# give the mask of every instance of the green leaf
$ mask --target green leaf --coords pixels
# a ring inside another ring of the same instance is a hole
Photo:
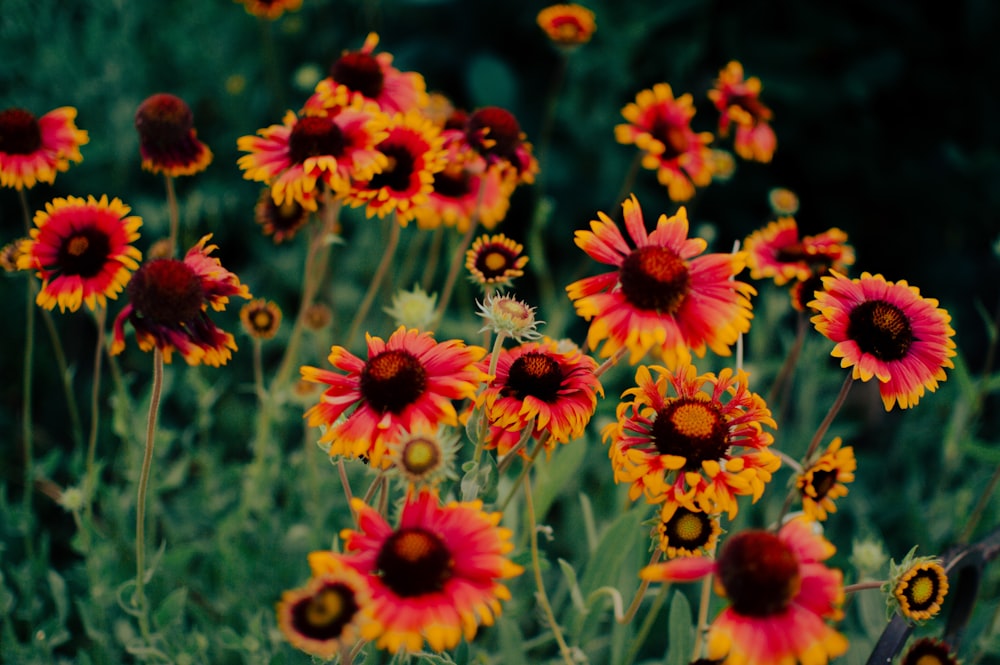
[[[180,620],[183,615],[186,604],[187,596],[187,591],[186,587],[177,588],[167,596],[154,613],[153,618],[155,625],[161,629],[171,624]]]
[[[690,604],[685,595],[679,591],[675,591],[671,600],[668,616],[668,651],[665,665],[686,665],[689,661],[692,652],[695,636],[695,629]]]
[[[586,612],[586,605],[578,583],[576,572],[572,565],[564,559],[559,558],[558,563],[562,571],[568,585],[569,591],[573,604],[580,613]]]
[[[537,460],[534,465],[535,481],[533,485],[536,517],[539,521],[543,521],[545,516],[558,496],[575,486],[578,481],[579,471],[587,452],[587,439],[583,438],[566,445],[559,445],[553,453]]]
[[[68,604],[66,584],[64,579],[57,573],[53,570],[48,570],[48,581],[56,609],[58,619],[60,624],[63,623],[68,613]]]

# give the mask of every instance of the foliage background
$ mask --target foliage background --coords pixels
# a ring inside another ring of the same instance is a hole
[[[501,231],[524,241],[541,194],[555,207],[542,235],[547,253],[530,259],[545,272],[529,274],[517,289],[531,302],[549,277],[559,290],[586,265],[571,239],[599,210],[611,212],[635,150],[613,142],[620,109],[641,89],[662,81],[694,95],[699,129],[712,130],[716,117],[705,95],[720,67],[735,58],[764,83],[763,100],[774,109],[779,151],[769,166],[741,162],[731,183],[715,184],[689,206],[693,227],[712,234],[722,252],[770,219],[766,193],[774,186],[791,187],[803,201],[797,219],[805,234],[842,227],[858,252],[854,274],[866,270],[909,281],[951,311],[962,358],[948,383],[911,413],[881,413],[862,388],[832,433],[849,436],[859,455],[859,480],[829,530],[833,541],[846,544],[855,533],[875,533],[898,560],[914,543],[930,554],[948,544],[997,463],[995,399],[974,410],[975,378],[990,367],[993,309],[1000,296],[994,244],[1000,234],[1000,103],[995,84],[1000,58],[990,42],[1000,28],[1000,6],[988,0],[806,3],[788,1],[673,0],[586,3],[598,16],[595,40],[573,56],[563,79],[540,186],[519,189]],[[241,179],[235,139],[281,120],[285,108],[297,108],[340,51],[358,48],[372,29],[401,70],[422,72],[430,89],[445,92],[461,107],[502,106],[516,114],[530,140],[538,142],[560,62],[534,23],[542,2],[441,0],[368,2],[304,0],[302,9],[270,25],[261,24],[232,1],[0,0],[0,107],[21,106],[39,114],[65,104],[79,108],[78,125],[91,133],[82,164],[28,193],[35,208],[57,195],[121,196],[145,220],[141,249],[167,229],[162,179],[141,171],[133,115],[140,101],[157,91],[173,92],[190,103],[199,135],[216,154],[205,174],[177,181],[186,246],[211,231],[222,259],[255,293],[296,311],[301,255],[294,246],[273,246],[252,221],[259,186]],[[267,633],[274,597],[306,575],[305,552],[328,544],[344,522],[333,470],[317,466],[294,415],[283,427],[280,459],[258,483],[259,504],[248,507],[239,495],[252,433],[249,365],[238,357],[226,371],[171,371],[156,499],[150,509],[168,546],[157,578],[161,598],[175,588],[188,588],[186,610],[175,617],[190,653],[216,653],[220,642],[235,661],[268,655],[304,663]],[[3,639],[25,641],[42,616],[74,637],[50,648],[55,657],[76,658],[79,646],[126,640],[129,629],[106,594],[128,576],[131,497],[139,450],[127,443],[145,420],[141,407],[105,419],[101,451],[109,487],[101,503],[110,537],[82,558],[71,515],[50,502],[36,501],[45,554],[26,561],[17,534],[27,518],[12,505],[22,492],[19,432],[23,283],[10,277],[0,281],[9,324],[0,328],[0,431],[5,431],[0,522],[0,612],[11,612]],[[560,462],[583,473],[558,472],[547,520],[561,536],[548,546],[550,556],[600,569],[581,532],[579,492],[595,494],[611,480],[596,433],[585,458]],[[61,487],[77,482],[81,453],[70,445],[60,384],[44,338],[39,338],[36,385],[37,452],[45,474]],[[777,442],[808,438],[842,378],[821,340],[812,339],[803,359],[826,371],[799,381],[790,412],[795,418]],[[330,294],[336,303],[357,301],[379,250],[366,226],[347,216]],[[748,364],[772,373],[791,337],[790,319],[778,296],[763,287],[748,345]],[[57,316],[81,404],[87,404],[94,332],[88,316]],[[673,208],[650,172],[640,172],[633,188],[649,217]],[[121,362],[138,404],[148,388],[148,357],[131,348]],[[22,235],[21,211],[15,191],[0,191],[2,242]],[[609,491],[593,508],[602,534],[621,509],[620,492]],[[61,601],[51,570],[73,590],[103,584],[91,598]],[[561,299],[562,312],[540,311],[541,319],[564,319],[577,340],[584,330]],[[472,292],[458,296],[454,334],[467,330]],[[319,362],[334,339],[317,337],[308,362]],[[630,376],[627,371],[607,381],[610,403]],[[642,552],[623,568],[622,579],[633,587]],[[855,616],[860,650],[873,633]],[[373,319],[372,334],[388,335],[389,321]],[[773,506],[742,518],[763,523]],[[985,619],[997,605],[995,575]],[[221,325],[236,330],[235,307]],[[998,521],[995,501],[983,525]]]

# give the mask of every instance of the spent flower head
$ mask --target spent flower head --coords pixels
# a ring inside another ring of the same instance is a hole
[[[510,295],[494,293],[486,296],[482,302],[477,301],[478,315],[484,319],[485,324],[479,332],[490,331],[498,335],[502,334],[506,337],[521,342],[540,338],[542,334],[537,331],[538,325],[545,322],[536,320],[535,315],[536,308],[532,307]]]

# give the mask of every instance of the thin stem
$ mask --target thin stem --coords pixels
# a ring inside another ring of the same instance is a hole
[[[381,259],[375,273],[369,283],[367,291],[353,318],[343,346],[349,348],[364,321],[388,271],[400,239],[401,233],[401,226],[394,217],[390,221],[390,234]]]
[[[700,597],[698,617],[696,627],[696,637],[691,659],[693,661],[698,660],[701,656],[702,649],[709,627],[707,620],[711,597],[712,582],[714,575],[710,574],[703,579]],[[714,557],[714,546],[706,556]]]
[[[966,544],[971,537],[983,513],[989,504],[997,485],[1000,484],[1000,464],[995,469],[986,487],[978,499],[976,504],[970,514],[957,540],[958,544]]]
[[[136,579],[134,603],[138,611],[141,634],[148,640],[150,636],[144,589],[145,575],[145,513],[147,488],[152,462],[158,412],[161,396],[163,377],[163,354],[157,346],[154,350],[154,370],[152,390],[149,407],[144,455],[139,479],[136,514]]]
[[[289,380],[294,366],[298,360],[298,352],[305,327],[305,319],[316,295],[318,288],[324,277],[329,254],[328,236],[333,232],[340,209],[340,202],[332,200],[328,190],[323,191],[324,200],[321,212],[322,223],[320,229],[311,236],[308,247],[304,265],[302,295],[299,310],[278,370],[270,386],[270,394],[275,397],[282,391]]]
[[[781,459],[783,464],[789,467],[794,471],[796,475],[801,475],[804,470],[802,465],[796,460],[779,449],[772,446],[767,449],[776,455]]]
[[[531,563],[537,589],[537,600],[545,615],[547,621],[560,650],[561,654],[566,665],[575,665],[575,661],[562,633],[552,609],[545,588],[541,572],[536,517],[534,507],[530,482],[525,482],[524,486],[525,500],[530,540]]]
[[[776,402],[783,394],[793,373],[802,349],[807,329],[807,318],[803,312],[798,312],[796,332],[796,336],[790,349],[768,393],[767,402],[771,404]],[[781,412],[779,411],[777,420],[781,421]],[[784,405],[783,399],[780,404]]]
[[[268,399],[267,392],[264,384],[263,373],[262,346],[262,340],[258,337],[253,337],[252,342],[252,350],[253,372],[255,391],[259,403],[263,408],[263,403]]]
[[[815,433],[806,452],[802,458],[804,466],[808,464],[810,460],[845,401],[851,387],[854,381],[852,373],[847,375],[838,395],[827,414]]]
[[[25,347],[23,361],[22,392],[22,440],[24,463],[24,486],[23,502],[26,515],[31,515],[34,489],[33,439],[32,402],[34,341],[35,333],[35,281],[29,277],[26,281]],[[18,188],[18,192],[22,210],[26,234],[30,236],[31,221],[27,194],[23,188]],[[33,544],[30,537],[26,537],[26,548],[29,555],[33,554]]]
[[[881,581],[872,581],[860,582],[845,586],[843,590],[845,594],[850,594],[858,591],[881,588],[886,582],[879,580]]]
[[[486,415],[484,408],[481,406],[476,410],[481,420],[481,424],[479,428],[479,435],[477,439],[473,459],[476,469],[479,466],[487,437],[489,425],[489,420]],[[500,353],[503,347],[503,343],[506,336],[504,332],[500,331],[495,338],[491,354],[488,376],[495,377]]]
[[[99,429],[100,403],[99,399],[105,338],[106,307],[99,307],[94,313],[94,318],[97,329],[97,339],[93,367],[93,378],[91,398],[91,417],[86,456],[84,493],[85,497],[84,514],[89,523],[92,517],[92,507],[96,486],[96,447]]]
[[[169,221],[169,242],[170,256],[175,257],[178,252],[179,218],[178,204],[172,175],[165,175]]]
[[[504,457],[498,461],[498,475],[502,475],[519,455],[518,454],[527,444],[528,440],[530,440],[534,431],[534,421],[533,419],[526,424],[518,441],[514,446],[510,448]]]
[[[421,286],[424,291],[429,292],[440,257],[442,247],[445,234],[444,227],[439,227],[434,230],[421,278]]]
[[[67,410],[71,425],[74,442],[78,447],[82,448],[84,444],[83,428],[76,400],[69,367],[60,337],[51,312],[41,308],[42,320],[46,327],[53,349],[53,355],[56,361],[67,406]],[[32,300],[34,300],[36,284],[32,283]]]
[[[459,246],[455,249],[446,279],[440,295],[438,305],[435,311],[434,320],[437,324],[442,320],[456,283],[459,271],[464,264],[466,253],[478,228],[478,214],[470,221],[468,229],[461,239]],[[480,198],[484,188],[480,186]]]
[[[641,646],[645,641],[654,625],[659,612],[666,600],[670,586],[667,584],[662,584],[649,609],[639,630],[631,641],[631,645],[627,654],[621,665],[630,665],[635,659]]]
[[[649,580],[643,579],[635,594],[634,598],[627,611],[620,617],[616,617],[616,621],[622,625],[630,623],[634,618],[639,608],[650,583]],[[657,547],[654,551],[647,565],[651,566],[657,564],[663,552]],[[670,585],[662,585],[666,588]]]
[[[595,376],[599,377],[616,364],[626,354],[627,350],[624,346],[616,351],[613,355],[603,362],[594,372]]]
[[[540,439],[536,443],[534,448],[527,458],[521,472],[515,481],[506,498],[498,504],[500,513],[504,512],[521,484],[523,483],[534,463],[549,437],[549,433],[547,430]]]
[[[337,461],[337,466],[338,472],[347,503],[352,512],[352,516],[354,516],[354,510],[352,504],[353,496],[343,457],[339,457]]]

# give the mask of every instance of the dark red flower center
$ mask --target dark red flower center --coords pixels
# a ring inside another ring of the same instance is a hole
[[[669,546],[694,551],[708,544],[713,532],[711,518],[705,513],[692,511],[684,507],[679,507],[673,515],[663,526],[665,535]]]
[[[702,461],[722,459],[730,445],[728,435],[728,424],[720,412],[719,406],[714,402],[689,398],[676,398],[658,411],[652,425],[652,439],[659,454],[677,456],[686,458],[685,469],[692,471],[700,470]]]
[[[38,122],[34,115],[23,109],[15,108],[0,111],[0,151],[10,155],[19,154],[24,155],[33,153],[41,147],[42,143],[41,130]]]
[[[325,156],[340,156],[346,145],[344,135],[340,128],[332,118],[323,116],[307,116],[298,120],[292,128],[289,138],[289,146],[288,150],[289,158],[293,163],[300,164],[310,157]]]
[[[816,494],[815,500],[819,501],[825,497],[837,482],[837,472],[834,470],[820,470],[813,472],[811,484]]]
[[[792,303],[795,308],[800,311],[807,311],[809,303],[815,299],[815,293],[823,290],[822,276],[827,272],[824,270],[812,274],[806,279],[797,283],[792,287],[791,294]]]
[[[414,356],[404,350],[386,350],[369,359],[361,373],[360,382],[360,390],[366,401],[374,410],[380,413],[391,412],[398,415],[408,406],[414,403],[425,392],[427,381],[426,370]]]
[[[690,141],[688,128],[661,117],[657,117],[649,131],[650,135],[664,145],[664,151],[659,158],[664,161],[673,160],[689,151]]]
[[[372,190],[385,188],[397,192],[405,192],[410,189],[416,165],[416,157],[402,144],[384,144],[379,146],[379,150],[388,158],[388,165],[379,173],[374,175],[367,187]]]
[[[434,190],[437,195],[451,199],[461,199],[471,193],[472,189],[471,185],[472,181],[471,175],[464,169],[460,168],[455,170],[450,169],[434,174]]]
[[[506,383],[501,392],[506,396],[513,396],[522,400],[529,395],[546,402],[554,402],[557,398],[563,383],[564,376],[558,362],[548,354],[540,352],[529,352],[518,357],[511,365]]]
[[[516,150],[521,141],[521,129],[517,120],[511,113],[499,107],[484,107],[474,112],[469,118],[467,126],[467,136],[469,143],[481,153],[487,155],[495,155],[513,161],[516,156]]]
[[[193,115],[188,105],[181,98],[165,93],[159,93],[148,98],[139,106],[135,118],[135,126],[143,143],[164,147],[172,145],[184,140],[193,127]]]
[[[902,660],[900,665],[958,665],[958,660],[952,653],[947,643],[926,637],[918,640],[911,646]]]
[[[908,318],[901,308],[881,300],[869,300],[853,308],[849,315],[847,336],[856,342],[861,351],[874,356],[880,360],[889,361],[899,360],[905,357],[915,339]]]
[[[141,266],[133,275],[127,287],[127,292],[131,303],[139,314],[155,323],[167,325],[178,325],[194,320],[202,311],[204,296],[200,278],[194,270],[183,261],[175,259],[157,259]]]
[[[76,232],[64,239],[58,250],[56,264],[53,269],[61,272],[65,275],[78,275],[84,278],[90,278],[99,274],[107,262],[111,249],[110,241],[107,235],[96,228],[88,227]]]
[[[813,267],[822,268],[827,268],[833,265],[833,257],[826,253],[821,251],[809,251],[805,244],[797,242],[778,248],[775,253],[775,260],[782,263],[796,263],[801,262]]]
[[[482,249],[476,256],[474,262],[474,266],[483,276],[486,280],[495,279],[504,276],[508,270],[513,269],[517,258],[516,254],[501,245],[491,245]]]
[[[333,63],[330,69],[330,75],[336,83],[343,85],[353,92],[359,92],[367,99],[376,99],[382,92],[385,80],[381,67],[375,57],[369,53],[355,51],[346,53]]]
[[[791,548],[775,535],[766,531],[750,530],[737,533],[727,538],[717,560],[718,575],[726,596],[731,602],[733,611],[744,616],[763,617],[783,612],[799,591],[801,584],[798,560]]]
[[[310,639],[321,641],[333,640],[340,637],[346,625],[350,623],[360,609],[353,590],[343,583],[330,583],[320,587],[314,595],[302,599],[295,603],[291,609],[291,623],[296,632]]]
[[[632,251],[624,260],[621,266],[619,278],[623,295],[631,304],[640,309],[655,311],[662,314],[674,314],[681,306],[688,294],[691,285],[687,263],[669,248],[656,246],[645,246]]]
[[[381,576],[383,583],[398,596],[406,598],[424,595],[441,591],[453,575],[454,561],[450,552],[440,537],[420,527],[400,529],[387,538],[377,555],[376,564],[377,574]]]

